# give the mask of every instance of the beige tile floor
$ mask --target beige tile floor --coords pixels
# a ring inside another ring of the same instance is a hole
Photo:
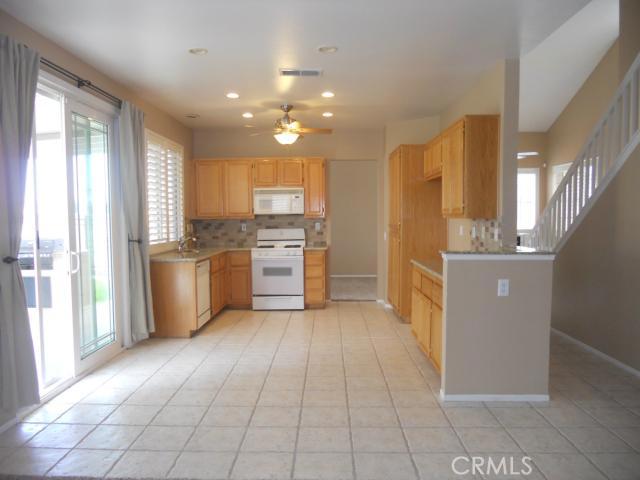
[[[325,310],[298,313],[227,311],[190,340],[151,340],[138,345],[87,377],[26,418],[24,422],[0,436],[0,476],[232,479],[408,479],[473,478],[452,475],[451,460],[459,455],[491,458],[532,456],[537,469],[525,479],[640,479],[640,381],[560,338],[552,337],[551,401],[544,404],[469,403],[440,405],[436,397],[440,380],[414,343],[409,328],[374,302],[333,303]]]

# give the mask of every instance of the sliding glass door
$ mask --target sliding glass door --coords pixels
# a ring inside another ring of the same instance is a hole
[[[36,94],[34,136],[27,172],[22,237],[19,258],[25,289],[41,393],[45,392],[59,382],[69,379],[73,374],[73,358],[69,354],[73,348],[72,302],[69,262],[69,216],[67,190],[67,163],[64,133],[64,102],[61,94],[41,85]]]
[[[112,207],[111,159],[113,139],[113,116],[71,99],[49,82],[40,82],[36,98],[34,137],[28,166],[21,247],[19,257],[26,294],[41,394],[45,395],[63,382],[102,362],[120,350],[119,325],[116,307],[118,298],[116,289],[113,245],[114,225]]]
[[[112,232],[113,222],[110,181],[110,159],[112,151],[111,138],[114,124],[109,117],[80,103],[69,102],[67,119],[69,123],[69,170],[72,174],[69,196],[72,200],[72,229],[70,243],[74,266],[72,273],[77,338],[76,365],[80,371],[98,363],[103,358],[119,347],[115,315],[114,254],[112,246]]]

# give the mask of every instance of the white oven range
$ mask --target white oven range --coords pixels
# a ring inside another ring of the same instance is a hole
[[[259,229],[257,233],[257,247],[252,248],[252,268],[253,310],[304,310],[304,257],[305,235],[304,229],[293,229]]]

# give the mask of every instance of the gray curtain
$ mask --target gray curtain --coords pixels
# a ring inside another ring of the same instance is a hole
[[[128,253],[128,284],[125,288],[125,297],[129,296],[127,308],[123,313],[123,333],[124,345],[128,347],[149,337],[149,333],[155,331],[151,294],[148,245],[149,239],[146,211],[146,155],[144,121],[144,113],[128,102],[124,100],[118,122],[119,138],[119,152],[117,173],[121,190],[120,195],[123,218],[123,229],[122,242],[127,244],[125,249]]]
[[[24,287],[17,259],[20,247],[27,166],[34,120],[34,108],[39,68],[39,53],[17,43],[6,36],[0,34],[0,259],[0,359],[0,384],[1,406],[5,414],[14,415],[20,407],[39,403],[38,381]]]

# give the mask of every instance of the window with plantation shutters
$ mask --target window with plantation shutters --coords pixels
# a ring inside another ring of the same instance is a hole
[[[183,147],[167,139],[147,130],[146,134],[147,148],[147,202],[150,244],[157,244],[177,241],[182,236],[184,217],[183,180]]]

